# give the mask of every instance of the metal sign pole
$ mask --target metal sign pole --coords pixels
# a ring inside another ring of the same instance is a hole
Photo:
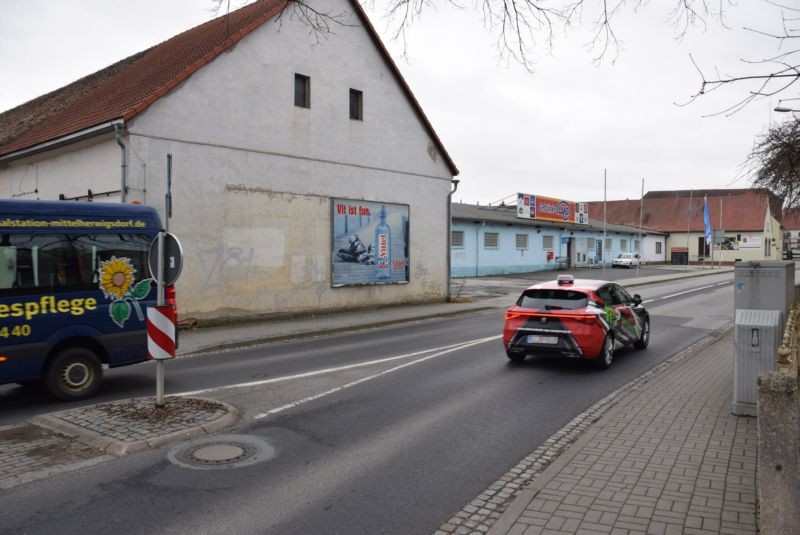
[[[164,238],[165,232],[162,228],[158,235],[157,256],[157,271],[158,275],[157,282],[157,306],[164,306]],[[164,407],[164,362],[162,358],[156,361],[156,378],[157,382],[156,389],[156,407]]]
[[[171,192],[172,172],[172,154],[167,154],[167,192],[165,196],[165,230],[169,233],[169,221],[172,216],[172,196]]]

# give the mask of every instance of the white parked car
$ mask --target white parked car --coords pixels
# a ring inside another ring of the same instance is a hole
[[[613,259],[612,264],[612,268],[631,268],[639,266],[644,265],[644,261],[638,253],[620,253],[617,257]]]

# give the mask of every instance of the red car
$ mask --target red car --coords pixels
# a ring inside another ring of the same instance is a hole
[[[532,286],[524,291],[514,306],[506,312],[503,333],[503,342],[508,358],[514,361],[522,361],[528,354],[557,356],[590,360],[599,368],[608,368],[612,362],[614,353],[619,348],[631,345],[638,349],[644,349],[648,346],[650,335],[650,325],[649,316],[638,293],[632,296],[621,286],[612,282],[596,280],[574,280],[571,275],[559,275],[557,280]]]

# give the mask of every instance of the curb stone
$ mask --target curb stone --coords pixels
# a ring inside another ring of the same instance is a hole
[[[137,452],[160,447],[169,444],[181,441],[194,439],[234,425],[240,420],[242,414],[239,408],[222,401],[196,397],[182,399],[190,399],[203,401],[220,405],[226,411],[223,415],[210,422],[202,423],[183,429],[152,437],[129,441],[112,438],[101,433],[65,420],[64,416],[83,410],[92,410],[93,406],[35,416],[29,419],[29,423],[78,441],[111,455],[118,457]],[[118,401],[100,405],[109,405],[120,404],[131,400]]]

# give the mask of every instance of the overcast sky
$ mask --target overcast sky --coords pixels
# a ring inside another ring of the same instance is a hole
[[[678,42],[668,20],[670,2],[651,2],[637,13],[625,13],[618,21],[617,32],[625,47],[616,60],[593,65],[588,32],[558,33],[554,51],[535,53],[534,73],[498,58],[493,33],[484,28],[480,12],[445,5],[428,9],[407,34],[405,59],[401,42],[391,40],[378,3],[368,13],[460,172],[456,201],[485,204],[524,192],[576,201],[603,200],[603,173],[607,169],[607,199],[639,198],[644,178],[645,191],[679,189],[748,187],[740,169],[759,134],[783,116],[773,112],[777,98],[758,101],[732,116],[702,117],[720,111],[744,95],[745,86],[705,96],[689,106],[676,106],[698,90],[700,78],[689,58],[690,52],[704,71],[738,74],[746,71],[739,58],[755,60],[776,55],[776,41],[741,29],[745,26],[775,32],[780,30],[780,11],[761,0],[751,0],[727,11],[727,30],[714,23]],[[0,110],[6,110],[73,81],[212,18],[212,0],[132,0],[128,2],[103,0],[4,0],[0,28]]]

